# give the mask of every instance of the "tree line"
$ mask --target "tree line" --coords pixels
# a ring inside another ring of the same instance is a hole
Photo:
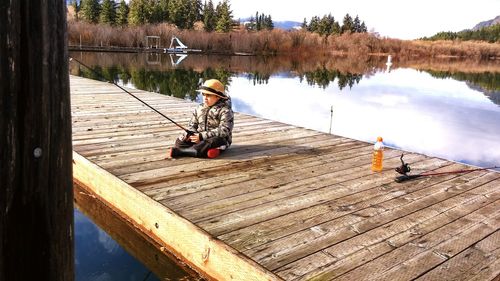
[[[215,7],[212,0],[205,1],[199,0],[130,0],[129,4],[122,0],[118,3],[114,0],[72,0],[71,5],[76,14],[75,19],[95,24],[100,23],[115,26],[138,26],[146,24],[168,23],[176,25],[179,29],[202,29],[208,32],[229,32],[241,24],[234,20],[229,0],[220,1]],[[360,21],[359,17],[352,18],[349,14],[345,15],[342,25],[330,14],[322,17],[316,16],[312,17],[309,23],[304,19],[302,29],[324,35],[342,34],[346,32],[356,33],[367,32],[366,23]],[[271,15],[256,12],[255,17],[251,16],[249,22],[243,24],[245,29],[250,31],[273,30],[274,26]]]
[[[482,41],[486,41],[490,43],[500,42],[500,23],[492,26],[482,28],[478,30],[472,31],[474,30],[466,30],[458,32],[450,32],[452,31],[444,32],[440,32],[430,37],[425,37],[421,39],[425,40],[433,41],[440,40],[457,40],[466,41],[473,40]]]
[[[274,26],[271,15],[266,15],[263,13],[256,12],[255,18],[251,15],[249,22],[245,24],[245,28],[248,30],[258,31],[265,30],[270,30],[274,29]]]
[[[104,24],[114,26],[138,26],[146,24],[168,23],[176,25],[179,29],[194,29],[196,23],[203,23],[202,28],[206,31],[230,32],[237,23],[233,20],[231,7],[228,0],[221,1],[215,7],[212,0],[206,1],[203,4],[201,0],[130,0],[129,4],[122,0],[118,3],[113,0],[72,0],[71,5],[76,14],[75,19],[94,24]]]
[[[308,24],[306,17],[304,20],[302,26],[303,29],[308,31],[317,33],[323,36],[333,35],[337,35],[342,34],[347,32],[354,33],[363,33],[367,32],[367,27],[364,21],[361,21],[357,15],[354,19],[347,13],[343,19],[342,25],[337,21],[335,19],[331,14],[325,15],[321,18],[317,16],[312,17]]]

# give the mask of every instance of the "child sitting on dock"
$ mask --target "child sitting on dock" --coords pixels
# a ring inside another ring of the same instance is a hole
[[[234,116],[231,106],[231,99],[225,92],[225,87],[221,82],[215,79],[211,79],[204,82],[198,91],[203,94],[203,103],[195,109],[188,125],[188,130],[193,133],[184,132],[175,142],[175,146],[168,150],[167,158],[173,158],[183,156],[216,158],[221,151],[229,147],[232,141],[232,133]]]

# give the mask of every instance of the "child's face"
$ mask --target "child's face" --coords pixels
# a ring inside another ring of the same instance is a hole
[[[210,106],[212,106],[221,98],[215,95],[207,94],[203,94],[203,100],[205,105]]]

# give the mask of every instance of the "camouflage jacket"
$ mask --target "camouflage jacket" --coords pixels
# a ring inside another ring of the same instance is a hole
[[[226,100],[220,99],[214,106],[210,107],[203,104],[199,105],[194,111],[188,126],[191,131],[202,133],[201,134],[203,140],[208,138],[217,136],[225,139],[229,147],[232,141],[232,131],[234,123],[234,115],[231,106],[231,100],[230,98]]]

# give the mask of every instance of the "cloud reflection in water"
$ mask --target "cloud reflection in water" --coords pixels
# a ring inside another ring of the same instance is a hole
[[[255,85],[249,80],[241,76],[233,77],[229,90],[232,97],[234,110],[295,125],[326,132],[330,129],[331,109],[333,105],[333,116],[332,133],[343,136],[364,141],[373,142],[380,134],[388,145],[410,151],[484,167],[500,164],[500,108],[480,92],[469,88],[466,83],[450,79],[437,79],[428,74],[410,69],[397,69],[390,72],[380,73],[362,79],[359,83],[350,89],[348,87],[341,90],[332,83],[326,89],[310,86],[296,78],[271,77],[267,84]]]

